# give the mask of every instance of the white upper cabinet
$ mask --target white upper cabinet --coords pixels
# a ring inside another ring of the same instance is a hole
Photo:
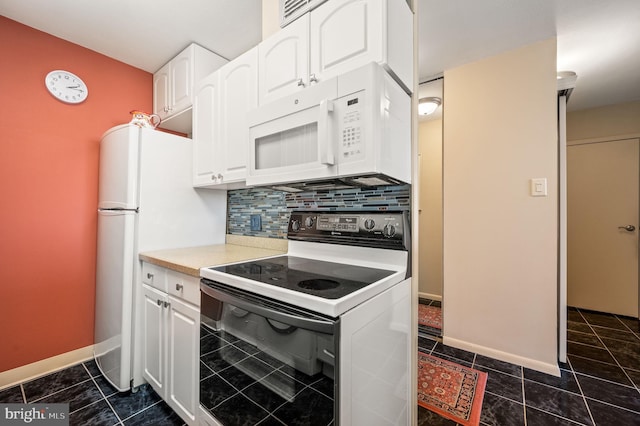
[[[215,145],[220,141],[219,127],[221,121],[219,117],[219,70],[204,78],[197,85],[194,98],[193,112],[193,185],[197,187],[217,184],[217,174],[222,171],[221,156],[215,151],[221,149]]]
[[[308,85],[309,14],[306,14],[258,45],[259,79],[259,104],[261,105],[283,96],[290,94]]]
[[[413,85],[413,20],[411,12],[405,0],[345,0],[326,2],[293,22],[261,43],[259,47],[259,103],[263,105],[283,96],[372,62],[379,63],[410,92]]]
[[[162,120],[160,127],[185,133],[190,134],[192,126],[192,118],[191,109],[193,102],[195,83],[229,61],[195,44],[191,44],[154,74],[153,83],[153,112],[159,115]]]
[[[310,75],[319,81],[325,80],[372,62],[376,62],[382,65],[410,91],[413,85],[413,47],[412,14],[405,0],[347,0],[336,2],[328,1],[310,13]]]
[[[249,142],[249,130],[246,117],[248,111],[258,106],[258,93],[257,48],[253,48],[224,66],[201,81],[197,86],[194,103],[193,138],[194,142],[193,173],[193,186],[226,189],[243,187],[246,179],[247,150]]]

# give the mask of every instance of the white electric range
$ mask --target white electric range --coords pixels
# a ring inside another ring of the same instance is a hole
[[[275,419],[288,424],[376,424],[394,419],[391,424],[409,424],[409,373],[411,328],[410,269],[410,228],[407,211],[293,211],[288,224],[289,251],[286,255],[201,269],[201,382],[200,391],[201,415],[204,424],[231,425],[239,421],[232,407],[239,403],[258,408],[246,411],[241,424],[252,424]]]

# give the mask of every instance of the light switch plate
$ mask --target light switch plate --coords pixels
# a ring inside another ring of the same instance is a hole
[[[547,196],[547,178],[532,178],[531,183],[530,190],[531,196],[536,197]]]
[[[250,215],[250,230],[253,231],[261,231],[261,215],[259,214],[252,214],[254,215]]]

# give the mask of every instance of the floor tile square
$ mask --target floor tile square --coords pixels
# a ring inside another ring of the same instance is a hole
[[[286,403],[272,414],[286,424],[293,426],[297,425],[324,426],[328,425],[333,417],[333,400],[310,388],[306,388],[296,396],[295,400]]]
[[[79,364],[28,382],[24,383],[23,386],[27,402],[33,402],[48,395],[61,390],[85,381],[90,380],[89,374],[83,366]]]
[[[577,379],[585,396],[589,398],[604,402],[631,410],[640,414],[640,399],[638,390],[634,387],[623,386],[577,373]]]
[[[37,401],[39,403],[68,403],[70,413],[104,398],[92,380],[88,380],[81,383],[64,389],[55,393],[49,395]]]
[[[596,425],[636,425],[640,424],[640,413],[635,413],[625,409],[587,398],[587,402]]]
[[[418,415],[417,426],[455,426],[458,424],[456,422],[449,419],[443,417],[421,406],[418,406]]]
[[[591,326],[583,322],[568,321],[567,324],[567,329],[573,331],[581,332],[582,333],[594,335],[594,333],[592,330]]]
[[[485,392],[481,414],[481,424],[491,426],[524,426],[525,422],[524,417],[524,405],[505,398]]]
[[[124,421],[124,426],[183,426],[185,423],[163,400],[145,410]]]
[[[623,370],[618,365],[605,363],[584,358],[579,357],[569,356],[569,359],[574,371],[599,378],[630,386],[632,384],[627,377]]]
[[[512,400],[519,403],[523,403],[522,383],[522,379],[502,373],[478,365],[473,368],[489,373],[486,386],[486,391]]]
[[[570,355],[574,355],[607,363],[616,364],[613,358],[607,350],[603,348],[598,348],[591,346],[578,343],[568,342],[567,345],[567,353]]]
[[[581,423],[575,423],[567,419],[558,416],[554,414],[549,413],[527,406],[526,409],[527,426],[559,426],[584,425]],[[590,418],[588,422],[583,424],[589,425],[593,425]]]
[[[134,393],[130,392],[116,393],[107,399],[119,417],[124,420],[160,401],[161,399],[159,395],[148,385],[143,385],[138,388],[138,391]]]
[[[635,334],[630,331],[624,330],[614,329],[603,327],[593,326],[593,329],[598,336],[602,338],[612,339],[631,342],[635,342],[640,344],[640,340]]]
[[[525,398],[527,407],[532,407],[583,424],[591,424],[589,413],[583,397],[581,395],[569,392],[552,387],[527,380],[525,380]]]
[[[625,328],[624,324],[613,314],[603,313],[598,312],[581,310],[583,316],[589,324],[598,326],[624,330]]]
[[[573,372],[563,369],[559,370],[562,376],[558,377],[532,370],[524,367],[524,374],[525,382],[529,380],[555,387],[559,389],[579,394],[581,393],[580,389],[575,379]]]
[[[600,341],[598,337],[594,334],[589,334],[568,330],[567,333],[567,341],[570,342],[579,343],[596,347],[604,348],[604,345]]]
[[[223,425],[254,425],[265,419],[269,416],[269,412],[256,404],[242,394],[237,394],[216,407],[215,412],[215,416]]]
[[[117,424],[119,421],[114,412],[104,399],[102,399],[77,411],[70,413],[70,425],[110,426]]]
[[[1,391],[0,392],[0,403],[24,403],[24,401],[21,390],[19,384],[18,386],[14,386]]]

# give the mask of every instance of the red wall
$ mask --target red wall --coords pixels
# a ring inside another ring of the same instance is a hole
[[[0,362],[0,372],[93,344],[94,304],[95,289],[96,217],[99,139],[108,128],[129,121],[129,111],[136,109],[150,112],[152,103],[152,74],[0,16],[0,55],[3,65],[0,80]],[[44,77],[53,69],[68,70],[82,78],[89,87],[89,98],[80,105],[67,105],[55,99],[45,88]]]

